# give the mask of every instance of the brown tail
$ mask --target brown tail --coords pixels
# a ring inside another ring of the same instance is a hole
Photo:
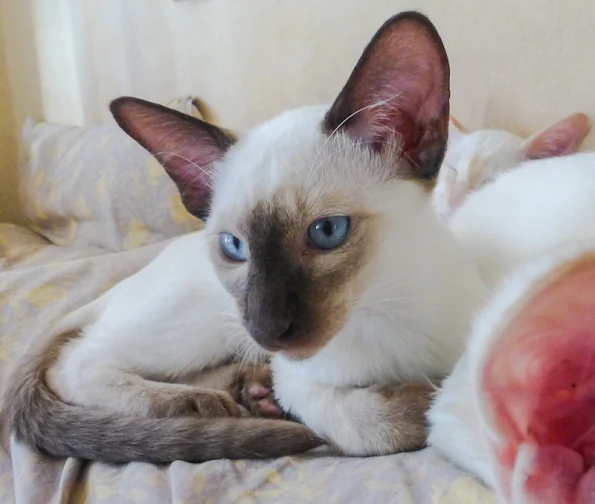
[[[3,420],[18,440],[43,453],[57,457],[74,457],[111,463],[124,463],[134,461],[165,463],[180,460],[195,462],[224,458],[235,459],[256,459],[271,458],[303,452],[325,443],[303,425],[289,421],[252,418],[215,418],[203,419],[190,417],[170,418],[152,418],[126,417],[65,403],[46,385],[45,374],[49,358],[39,353],[14,372],[4,400]]]

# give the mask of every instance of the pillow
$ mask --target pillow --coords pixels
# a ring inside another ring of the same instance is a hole
[[[99,125],[87,127],[59,125],[28,119],[24,124],[22,136],[23,151],[18,176],[21,203],[30,227],[55,244],[62,246],[97,247],[117,251],[127,250],[167,239],[202,228],[202,222],[188,213],[183,206],[176,186],[156,160],[115,125]],[[197,100],[190,97],[171,101],[166,105],[201,118]]]

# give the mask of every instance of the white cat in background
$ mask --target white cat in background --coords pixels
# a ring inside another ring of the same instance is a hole
[[[483,279],[494,291],[493,299],[476,317],[466,350],[449,378],[444,382],[429,415],[431,426],[429,443],[496,489],[502,502],[514,504],[595,504],[595,345],[593,316],[595,309],[595,153],[579,153],[569,156],[527,161],[499,176],[491,183],[471,193],[449,221],[450,228],[471,255]]]
[[[433,204],[439,215],[448,220],[465,199],[469,193],[492,181],[500,174],[528,160],[541,159],[572,154],[576,152],[592,126],[589,117],[583,113],[575,113],[553,124],[542,131],[527,138],[522,137],[506,131],[488,129],[471,132],[451,115],[449,125],[449,137],[447,150],[432,197]]]

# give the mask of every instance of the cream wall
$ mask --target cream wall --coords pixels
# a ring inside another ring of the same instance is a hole
[[[0,221],[19,221],[16,181],[17,151],[17,139],[21,124],[26,116],[41,116],[43,112],[42,99],[42,87],[39,77],[36,37],[33,21],[33,0],[0,0],[0,183]]]
[[[402,9],[417,8],[430,15],[442,35],[450,57],[452,70],[452,112],[469,127],[506,127],[525,135],[568,113],[583,110],[595,118],[595,2],[567,2],[563,0],[415,0],[0,0],[6,40],[14,92],[14,114],[19,125],[25,114],[43,114],[47,119],[61,122],[88,123],[109,120],[107,102],[120,94],[131,94],[159,101],[189,93],[202,95],[217,120],[232,128],[246,128],[290,106],[331,101],[342,85],[366,43],[384,20]],[[595,147],[595,135],[589,136],[586,146]]]
[[[17,205],[17,200],[15,192],[15,168],[17,160],[17,146],[16,139],[12,97],[8,80],[8,74],[6,66],[3,40],[0,37],[0,222],[18,220]]]

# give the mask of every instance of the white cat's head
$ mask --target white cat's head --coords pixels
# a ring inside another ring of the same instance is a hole
[[[433,203],[438,213],[447,220],[464,200],[469,193],[492,181],[500,174],[519,165],[524,161],[572,154],[576,152],[590,129],[590,120],[586,114],[575,113],[559,121],[540,132],[526,139],[506,131],[498,130],[481,130],[470,132],[452,116],[449,125],[449,136],[448,147],[433,195]]]
[[[389,19],[372,39],[333,105],[308,107],[286,112],[237,139],[219,128],[160,106],[132,98],[120,98],[111,105],[115,117],[123,129],[157,157],[178,186],[188,210],[201,218],[208,216],[206,230],[212,240],[212,261],[225,287],[235,297],[246,328],[257,342],[269,350],[280,350],[297,359],[313,355],[346,325],[355,312],[369,306],[370,314],[398,305],[400,295],[407,306],[407,317],[415,321],[417,308],[435,308],[429,289],[447,274],[435,259],[434,227],[442,228],[429,203],[429,191],[441,164],[447,140],[449,112],[449,65],[442,41],[430,21],[420,13],[406,12]]]

